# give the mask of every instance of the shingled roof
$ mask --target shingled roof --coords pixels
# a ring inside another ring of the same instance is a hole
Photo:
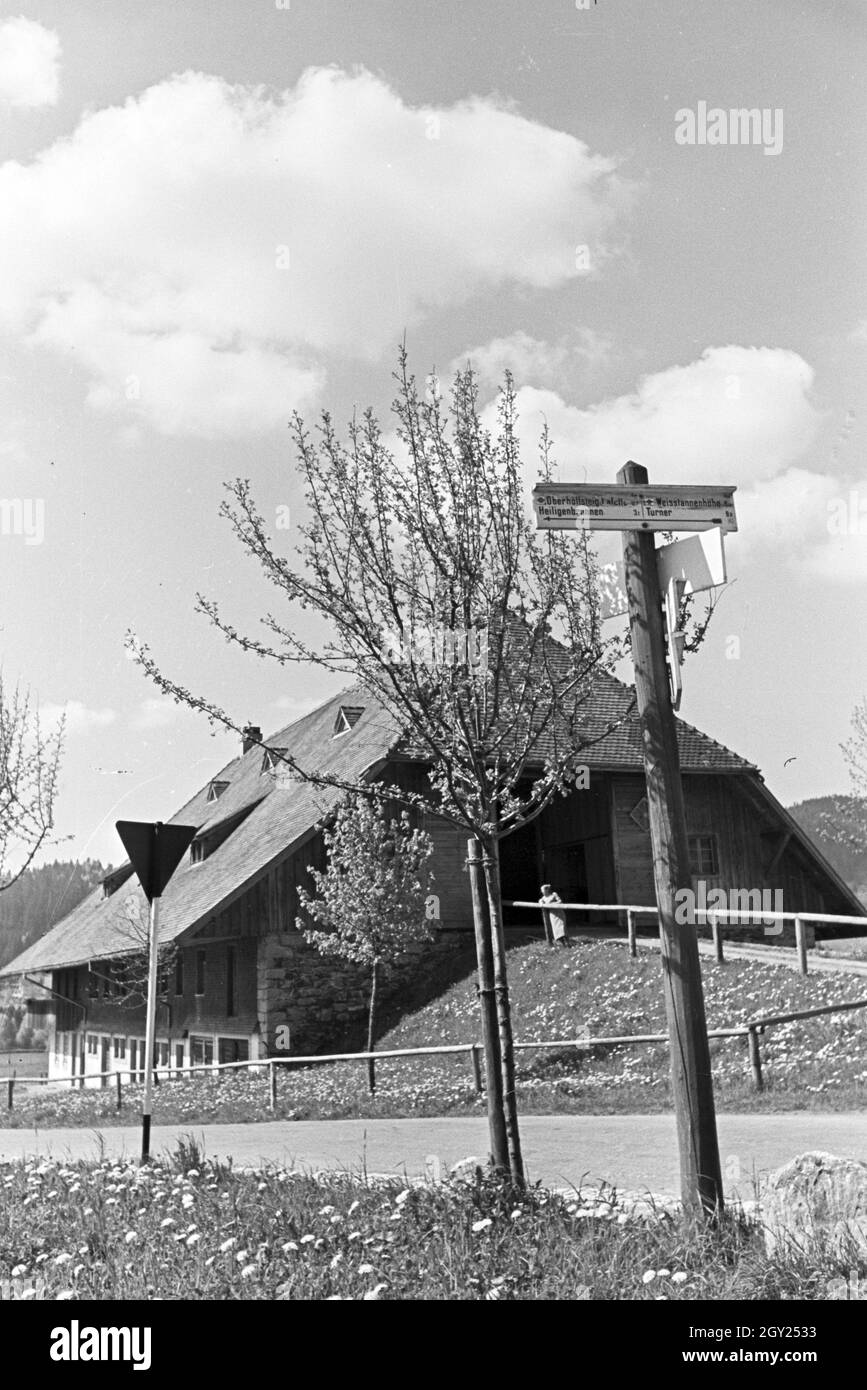
[[[257,745],[216,773],[170,820],[197,826],[197,840],[236,822],[231,832],[201,863],[184,858],[161,900],[161,941],[170,942],[214,915],[307,838],[342,796],[339,790],[312,786],[264,767],[263,747]],[[391,758],[408,755],[395,719],[370,695],[354,686],[265,740],[267,746],[286,749],[299,766],[355,782],[372,775]],[[64,968],[131,952],[128,899],[136,898],[143,921],[146,903],[134,877],[107,898],[101,885],[48,933],[2,969],[1,976]],[[643,767],[640,727],[632,688],[612,676],[599,673],[581,714],[582,738],[589,742],[580,759],[589,766],[601,770],[641,771]],[[681,766],[684,772],[755,773],[755,767],[683,721],[677,720]],[[335,736],[341,707],[363,711],[349,729]],[[226,785],[217,798],[208,796],[213,783]]]

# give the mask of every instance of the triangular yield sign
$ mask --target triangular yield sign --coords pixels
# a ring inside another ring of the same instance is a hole
[[[196,834],[197,827],[158,823],[117,821],[116,828],[149,902],[161,895]]]

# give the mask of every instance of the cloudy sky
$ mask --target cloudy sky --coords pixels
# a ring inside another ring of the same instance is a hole
[[[286,675],[232,652],[192,610],[198,589],[218,598],[238,624],[252,624],[271,598],[217,516],[226,479],[251,477],[265,516],[301,512],[286,425],[292,409],[347,417],[356,403],[387,411],[396,345],[404,333],[418,374],[473,359],[490,393],[505,365],[517,376],[529,474],[539,430],[547,419],[563,480],[609,481],[627,457],[646,464],[654,481],[736,484],[740,533],[727,541],[730,579],[704,648],[685,666],[682,716],[761,765],[771,789],[787,803],[848,786],[839,744],[867,687],[867,301],[864,267],[867,16],[862,0],[600,0],[584,9],[571,0],[440,0],[434,7],[401,0],[32,0],[24,10],[0,5],[0,496],[23,506],[0,515],[0,640],[5,677],[29,682],[49,716],[66,707],[69,727],[59,822],[63,852],[119,860],[114,819],[165,817],[234,752],[234,741],[159,697],[123,652],[127,628],[146,640],[166,671],[268,731],[332,691],[317,674]],[[709,113],[742,108],[765,112],[764,128],[740,132]]]

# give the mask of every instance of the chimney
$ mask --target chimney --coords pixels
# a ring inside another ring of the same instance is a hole
[[[242,754],[246,754],[252,748],[261,743],[262,737],[261,727],[249,725],[242,730]]]

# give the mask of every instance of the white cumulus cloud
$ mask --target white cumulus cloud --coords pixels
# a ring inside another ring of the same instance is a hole
[[[90,708],[80,701],[72,700],[63,705],[49,704],[41,706],[39,712],[40,720],[45,727],[58,724],[61,718],[65,718],[65,728],[67,733],[87,733],[114,723],[117,717],[116,711],[109,708]]]
[[[772,477],[800,457],[813,440],[822,416],[809,400],[814,370],[796,353],[781,349],[732,346],[707,348],[700,359],[685,366],[674,366],[642,378],[634,392],[584,408],[571,407],[554,391],[528,387],[517,394],[522,430],[528,446],[524,452],[532,460],[543,418],[547,419],[562,479],[613,482],[617,471],[629,458],[646,466],[652,481],[675,483],[712,483],[746,485],[757,479]]]
[[[131,720],[132,727],[138,730],[144,730],[166,728],[174,723],[178,714],[178,706],[170,699],[163,697],[149,697],[140,703]]]
[[[612,340],[590,328],[580,328],[573,334],[551,343],[534,337],[522,329],[466,350],[454,359],[448,369],[448,377],[453,378],[455,371],[471,364],[483,388],[496,388],[501,384],[506,370],[510,370],[517,386],[537,384],[551,388],[574,379],[576,369],[585,371],[607,365],[612,355]]]
[[[20,16],[0,22],[0,103],[14,107],[35,108],[56,104],[59,94],[60,41],[56,33],[25,17]]]
[[[0,329],[74,358],[89,375],[88,402],[96,410],[119,411],[168,434],[228,435],[275,427],[321,392],[329,353],[375,359],[426,313],[500,286],[552,287],[585,274],[575,244],[588,244],[595,265],[606,259],[605,237],[630,197],[611,159],[592,154],[581,141],[477,97],[440,110],[411,107],[370,72],[308,69],[294,89],[276,95],[191,71],[154,86],[124,104],[86,115],[70,137],[56,142],[28,165],[8,161],[0,170]]]

